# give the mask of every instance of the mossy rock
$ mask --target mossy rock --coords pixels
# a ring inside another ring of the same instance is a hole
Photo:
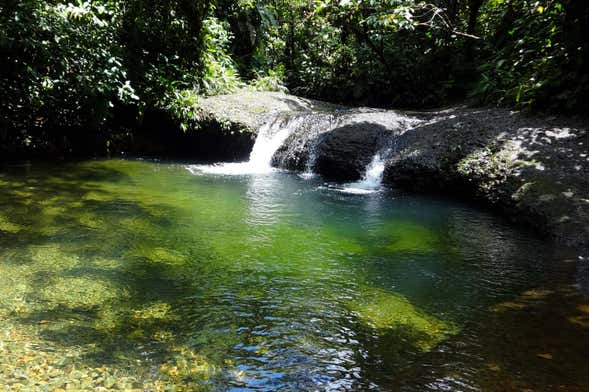
[[[392,333],[397,335],[402,339],[408,342],[420,351],[427,352],[450,336],[459,333],[459,328],[451,322],[441,320],[425,313],[410,303],[408,299],[398,294],[379,289],[375,289],[366,287],[363,291],[363,295],[359,302],[349,305],[359,319],[382,335]]]
[[[128,297],[128,293],[124,290],[111,283],[99,280],[92,277],[59,277],[41,289],[39,293],[41,298],[53,307],[60,306],[73,309],[78,308],[92,308],[100,306],[106,303],[119,300]]]
[[[13,233],[17,233],[24,229],[24,226],[11,222],[8,218],[2,215],[0,215],[0,232]]]

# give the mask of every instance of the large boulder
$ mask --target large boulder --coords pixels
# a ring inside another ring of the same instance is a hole
[[[477,118],[478,112],[468,113],[454,111],[450,113],[442,113],[431,120],[406,131],[395,138],[393,151],[385,169],[384,181],[408,189],[419,191],[428,191],[444,189],[449,190],[459,190],[449,185],[458,185],[454,166],[462,159],[474,151],[487,145],[498,134]]]
[[[336,113],[322,112],[318,113],[297,113],[296,126],[290,135],[278,150],[274,154],[272,161],[273,166],[293,171],[305,171],[314,170],[317,153],[317,146],[320,140],[326,133],[330,132],[336,127],[340,115]]]
[[[488,109],[484,110],[458,110],[441,116],[435,120],[407,131],[396,138],[396,148],[385,169],[384,181],[395,186],[421,191],[448,192],[484,203],[502,211],[513,220],[527,223],[548,234],[562,244],[574,246],[586,246],[589,235],[589,131],[586,121],[552,117],[546,118],[537,117],[533,118],[505,110]]]
[[[373,158],[382,142],[388,134],[387,130],[381,124],[363,123],[357,123],[343,126],[332,130],[321,137],[316,146],[315,171],[329,179],[341,181],[352,181],[360,179],[363,175],[366,168]]]
[[[387,146],[394,136],[403,132],[408,129],[424,122],[428,116],[418,116],[406,113],[365,108],[343,109],[326,112],[302,113],[298,114],[296,128],[282,146],[278,149],[273,158],[273,166],[298,171],[307,171],[312,170],[332,180],[349,181],[359,179],[364,173],[366,167],[378,150]]]

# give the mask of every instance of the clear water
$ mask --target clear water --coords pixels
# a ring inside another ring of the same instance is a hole
[[[0,173],[0,389],[49,390],[66,387],[75,390],[334,390],[586,390],[589,386],[589,304],[575,287],[576,265],[572,256],[475,208],[449,201],[413,197],[388,191],[364,195],[337,193],[323,186],[320,179],[304,179],[282,172],[242,176],[192,175],[183,164],[111,160],[54,165],[25,165],[4,167]]]

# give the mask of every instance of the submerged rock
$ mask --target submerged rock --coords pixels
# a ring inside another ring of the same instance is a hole
[[[411,303],[401,295],[374,288],[364,287],[362,291],[362,296],[357,303],[349,303],[350,308],[360,320],[372,328],[380,335],[392,335],[422,352],[427,352],[442,342],[450,336],[459,333],[459,328],[450,321],[445,321],[425,313]]]

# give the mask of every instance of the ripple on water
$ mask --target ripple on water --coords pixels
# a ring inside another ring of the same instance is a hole
[[[585,281],[573,263],[561,263],[563,256],[542,241],[472,207],[441,200],[405,196],[382,191],[359,196],[320,188],[322,179],[304,179],[283,172],[230,176],[189,173],[183,166],[148,162],[111,160],[7,170],[0,184],[0,366],[0,389],[36,388],[172,390],[177,387],[209,390],[481,390],[546,389],[581,390],[589,384],[589,370],[583,356],[589,351],[589,305],[572,284]]]

